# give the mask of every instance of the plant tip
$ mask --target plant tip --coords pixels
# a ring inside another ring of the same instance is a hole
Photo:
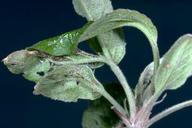
[[[6,63],[7,63],[8,59],[7,57],[3,59],[2,58],[1,62]]]

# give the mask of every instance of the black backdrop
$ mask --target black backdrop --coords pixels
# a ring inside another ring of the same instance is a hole
[[[15,1],[11,0],[3,1],[0,2],[0,59],[4,58],[8,54],[13,51],[24,48],[31,45],[36,42],[45,38],[59,34],[81,26],[85,23],[86,20],[76,15],[74,11],[70,0],[52,0],[37,1],[31,0],[25,1],[19,0]],[[81,128],[81,118],[83,110],[87,107],[87,101],[80,101],[77,103],[64,103],[50,100],[44,97],[32,95],[33,86],[34,84],[22,78],[23,77],[11,74],[1,62],[0,67],[0,128],[71,128]],[[165,1],[145,0],[113,0],[113,4],[115,8],[125,8],[134,9],[142,12],[149,16],[157,27],[158,28],[159,36],[158,42],[161,53],[161,55],[164,54],[178,37],[186,33],[192,33],[192,2],[182,0],[178,1],[174,0]],[[142,33],[135,29],[131,28],[126,28],[127,48],[127,55],[120,65],[128,80],[131,85],[135,85],[138,78],[139,74],[148,63],[152,60],[151,51],[147,40]],[[167,127],[171,128],[192,127],[192,124],[190,116],[192,115],[192,107],[176,113],[162,120],[153,126],[154,128]],[[165,102],[158,106],[154,112],[160,111],[164,108],[188,99],[192,99],[192,79],[188,79],[186,85],[176,91],[169,91]],[[110,82],[116,79],[106,67],[97,71],[98,79],[104,82]],[[80,46],[86,50],[87,48],[84,44]],[[98,74],[102,74],[99,77]]]

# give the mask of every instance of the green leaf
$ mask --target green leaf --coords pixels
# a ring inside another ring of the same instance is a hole
[[[77,14],[81,15],[83,17],[87,18],[88,21],[93,21],[97,20],[101,17],[102,17],[107,13],[112,12],[113,8],[111,4],[111,1],[109,0],[73,0],[73,5]]]
[[[88,108],[84,111],[82,123],[83,128],[111,128],[115,126],[119,123],[120,120],[114,112],[113,112],[111,108],[111,104],[103,97],[102,97],[99,99],[95,100],[91,102]],[[105,85],[105,89],[114,97],[115,97],[118,102],[122,104],[123,104],[124,98],[125,100],[125,95],[123,90],[119,84],[116,84],[112,83],[114,84],[109,84]]]
[[[41,59],[39,58],[37,62],[32,66],[24,71],[23,72],[24,79],[25,77],[26,79],[34,82],[38,82],[41,78],[43,78],[44,75],[51,69],[51,65],[49,61],[45,59]]]
[[[66,55],[64,56],[75,54],[77,52],[77,48],[79,41],[80,36],[92,22],[89,22],[82,27],[83,28],[78,29],[68,32],[65,33],[48,39],[46,39],[37,43],[32,46],[27,48],[27,50],[38,50],[38,51],[46,53],[53,56],[61,56]]]
[[[75,53],[77,46],[77,42],[81,33],[81,29],[79,29],[69,32],[63,34],[58,36],[43,40],[28,48],[30,50],[36,50],[47,53],[51,55],[55,56],[70,55]]]
[[[34,92],[34,94],[38,95],[40,94],[44,96],[48,97],[55,100],[58,100],[66,102],[75,102],[79,99],[85,99],[94,100],[100,97],[101,95],[94,90],[93,88],[95,88],[93,82],[95,82],[95,78],[93,73],[91,69],[87,66],[83,65],[67,65],[63,66],[56,66],[43,78],[39,81],[35,87]]]
[[[180,87],[184,84],[188,77],[190,77],[192,74],[192,36],[190,33],[179,38],[166,54],[163,57],[162,63],[160,65],[155,77],[155,91],[157,92],[161,92],[167,89],[176,89]]]
[[[107,32],[108,33],[103,34],[99,34],[98,36],[99,42],[103,50],[103,54],[111,58],[116,64],[120,63],[120,62],[123,58],[125,56],[126,50],[126,44],[123,31],[122,29],[115,29],[115,30]]]
[[[135,27],[142,31],[145,34],[149,41],[152,48],[155,65],[155,69],[157,69],[159,62],[159,53],[157,45],[157,32],[156,28],[153,24],[149,18],[142,14],[136,11],[129,10],[125,9],[119,9],[117,10],[116,10],[111,13],[110,13],[91,24],[81,36],[80,39],[80,41],[84,41],[98,35],[106,34],[106,32],[107,32],[114,29],[125,26],[130,26]],[[117,43],[117,45],[121,45],[119,44]]]

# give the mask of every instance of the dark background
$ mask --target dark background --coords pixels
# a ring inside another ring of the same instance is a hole
[[[3,1],[0,2],[0,59],[2,59],[12,52],[27,47],[40,40],[80,27],[85,23],[85,19],[82,18],[75,14],[71,1],[71,0],[52,0],[37,1],[31,0],[25,1],[19,0],[15,1],[11,0]],[[0,67],[0,78],[1,82],[0,87],[0,128],[77,128],[81,128],[81,118],[83,110],[87,107],[87,101],[80,101],[77,103],[64,103],[55,101],[39,96],[34,96],[32,93],[34,83],[29,82],[20,76],[11,74],[1,62]],[[125,8],[134,9],[142,12],[149,16],[157,27],[159,34],[158,42],[161,53],[161,55],[165,53],[178,37],[186,33],[192,33],[192,2],[182,0],[178,1],[174,0],[165,1],[149,0],[113,0],[113,4],[115,8]],[[151,51],[147,40],[141,32],[133,28],[126,28],[127,48],[127,55],[120,65],[128,80],[131,85],[135,85],[140,73],[147,64],[152,61]],[[153,126],[155,128],[167,127],[171,128],[192,127],[191,117],[192,113],[192,107],[180,111],[162,120]],[[192,79],[188,79],[186,85],[176,91],[169,91],[165,102],[158,106],[154,112],[160,111],[164,108],[188,99],[192,99]],[[112,80],[116,80],[108,68],[105,67],[104,69],[100,69],[96,74],[102,74],[97,78],[104,82],[111,82]],[[86,46],[81,46],[85,49],[86,49]]]

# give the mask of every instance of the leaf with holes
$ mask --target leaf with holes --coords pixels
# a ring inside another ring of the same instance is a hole
[[[94,75],[92,71],[88,66],[82,65],[66,65],[64,66],[59,66],[53,67],[53,71],[52,69],[47,75],[38,82],[34,89],[34,94],[38,95],[40,94],[49,98],[66,102],[77,102],[78,99],[85,99],[94,100],[100,97],[101,95],[95,91],[97,88],[101,88],[94,84],[95,80],[95,79]]]
[[[22,73],[25,78],[31,81],[32,81],[36,82],[40,80],[43,76],[42,74],[44,74],[50,70],[51,66],[49,62],[45,59],[37,57],[35,51],[20,50],[12,53],[7,57],[3,60],[4,63],[12,73],[16,74],[20,74]]]
[[[109,31],[103,34],[97,35],[97,37],[89,39],[88,42],[92,49],[98,53],[102,53],[107,56],[111,56],[109,57],[112,58],[114,62],[118,64],[122,60],[124,56],[126,51],[125,44],[125,40],[123,30],[119,28],[120,29]],[[103,17],[107,14],[112,12],[113,10],[113,8],[110,0],[73,0],[73,4],[75,9],[77,13],[78,14],[82,16],[87,18],[88,21],[96,21]]]
[[[99,57],[98,56],[90,54],[87,53],[82,51],[78,51],[76,54],[68,56],[56,57],[52,56],[36,51],[20,50],[10,54],[10,55],[3,60],[4,63],[12,73],[16,74],[20,74],[22,73],[25,78],[29,80],[37,83],[43,76],[47,74],[48,71],[52,69],[53,64],[56,66],[66,65],[77,64],[78,66],[78,62],[79,62],[85,59],[87,60],[95,58]],[[103,66],[102,65],[104,64],[99,62],[87,63],[87,62],[83,64],[90,66],[89,67],[93,69]]]
[[[25,71],[23,73],[24,78],[26,78],[26,79],[37,83],[41,78],[43,78],[46,73],[51,69],[51,65],[49,61],[45,59],[39,58],[39,60],[36,64]]]

